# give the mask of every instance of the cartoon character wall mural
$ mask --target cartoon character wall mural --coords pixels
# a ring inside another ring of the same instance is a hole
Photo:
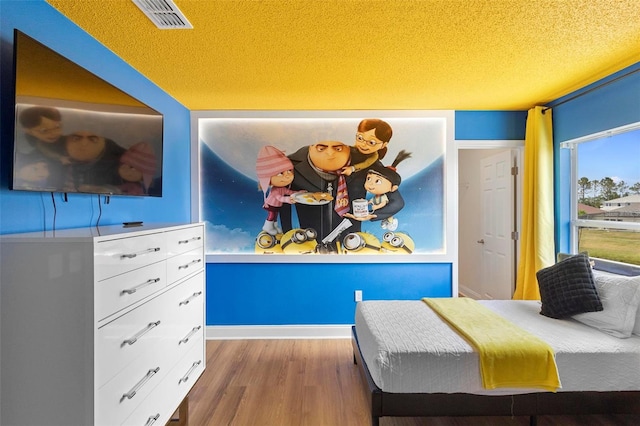
[[[428,253],[442,253],[444,249],[444,169],[445,141],[443,120],[419,117],[363,118],[258,118],[214,118],[199,120],[199,137],[201,161],[201,217],[207,225],[207,253],[214,254],[377,255]]]

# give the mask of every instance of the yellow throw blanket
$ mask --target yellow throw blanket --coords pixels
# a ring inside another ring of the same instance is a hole
[[[445,320],[474,346],[479,354],[482,381],[485,389],[493,389],[502,387],[525,388],[536,388],[553,391],[561,387],[556,366],[553,349],[544,341],[519,327],[472,299],[466,298],[423,298],[422,300]]]

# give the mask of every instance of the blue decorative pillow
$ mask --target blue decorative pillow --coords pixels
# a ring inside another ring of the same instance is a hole
[[[567,258],[549,267],[539,270],[536,275],[539,287],[542,305],[541,314],[556,319],[566,318],[581,313],[603,311],[603,306],[597,292],[594,279],[587,255],[582,253]]]

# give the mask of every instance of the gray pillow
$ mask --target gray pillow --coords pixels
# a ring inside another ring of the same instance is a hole
[[[572,317],[576,320],[618,338],[626,338],[630,337],[636,323],[636,316],[640,299],[640,277],[629,277],[593,271],[597,291],[603,306],[603,310],[599,312],[590,312],[578,314]]]
[[[536,274],[542,303],[541,314],[545,316],[558,319],[570,317],[581,313],[602,311],[603,307],[597,292],[588,256],[582,253],[567,258],[549,267],[539,270]]]

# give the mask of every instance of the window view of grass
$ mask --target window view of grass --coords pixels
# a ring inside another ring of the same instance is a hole
[[[580,228],[579,233],[579,252],[587,251],[590,257],[599,258],[637,265],[640,265],[640,232],[634,231],[605,229],[585,228]]]
[[[631,128],[596,136],[579,143],[572,152],[577,167],[572,166],[572,173],[577,185],[572,194],[572,202],[577,208],[577,218],[582,222],[595,222],[584,227],[579,224],[574,225],[573,232],[578,232],[578,250],[588,252],[591,257],[640,266],[640,161],[640,125]]]

